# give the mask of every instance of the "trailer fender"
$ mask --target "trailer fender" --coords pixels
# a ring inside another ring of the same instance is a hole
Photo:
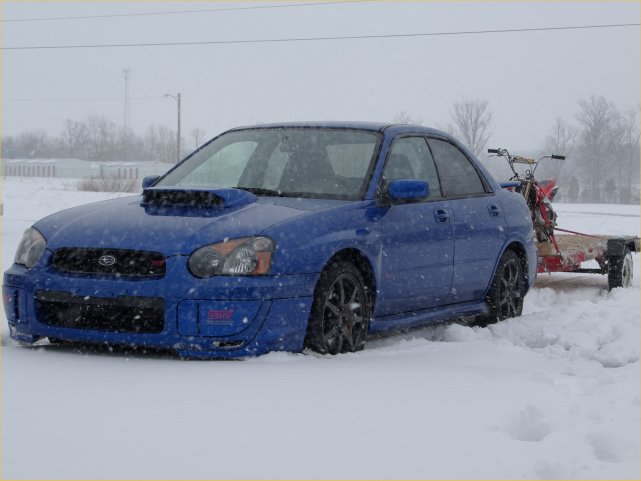
[[[639,252],[639,242],[638,238],[612,238],[607,241],[606,257],[620,257],[624,255],[626,248],[632,252]]]
[[[625,239],[619,238],[613,239],[608,239],[607,244],[606,255],[609,257],[615,257],[622,256],[625,251],[627,243]]]

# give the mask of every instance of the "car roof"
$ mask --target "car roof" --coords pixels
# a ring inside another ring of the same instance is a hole
[[[417,125],[376,122],[354,121],[309,121],[307,122],[285,122],[261,124],[250,125],[234,128],[229,131],[269,128],[321,128],[352,129],[382,132],[393,127],[394,133],[413,132],[429,133],[439,135],[447,135],[439,130]]]

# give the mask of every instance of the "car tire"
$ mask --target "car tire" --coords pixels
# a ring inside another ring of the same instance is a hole
[[[614,256],[609,258],[608,267],[608,284],[610,290],[621,287],[626,288],[632,286],[633,272],[633,262],[630,250],[626,247],[623,256]]]
[[[486,298],[487,305],[489,309],[489,314],[479,317],[475,324],[483,327],[511,317],[517,317],[521,315],[523,307],[523,300],[525,293],[525,277],[522,259],[513,251],[509,250],[504,253],[499,262],[491,285]]]
[[[305,339],[305,347],[322,354],[336,354],[359,351],[364,348],[370,321],[372,305],[369,292],[366,287],[361,274],[355,266],[348,262],[341,261],[328,265],[322,273],[316,287]]]

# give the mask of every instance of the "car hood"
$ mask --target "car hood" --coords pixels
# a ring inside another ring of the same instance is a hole
[[[228,207],[216,207],[198,208],[187,206],[157,207],[142,204],[142,196],[133,196],[80,206],[54,214],[33,225],[46,237],[48,248],[53,250],[62,247],[97,247],[156,251],[168,255],[189,254],[199,247],[226,239],[255,235],[274,225],[313,211],[325,209],[345,202],[328,200],[280,198],[259,198],[254,202]]]

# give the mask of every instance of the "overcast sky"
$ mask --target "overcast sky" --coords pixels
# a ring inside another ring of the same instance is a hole
[[[390,121],[400,110],[421,119],[425,125],[435,126],[447,123],[452,104],[462,97],[487,100],[494,115],[493,146],[538,148],[557,115],[573,122],[579,98],[594,94],[603,95],[622,109],[639,108],[640,35],[638,27],[511,33],[277,43],[43,50],[3,50],[3,135],[13,135],[31,129],[58,135],[66,118],[80,120],[91,114],[101,114],[123,125],[124,67],[130,67],[131,127],[141,134],[152,122],[175,128],[176,102],[162,94],[182,92],[183,131],[186,138],[193,127],[203,128],[209,137],[234,126],[252,123],[293,120],[357,120]],[[421,33],[638,23],[640,14],[638,2],[566,2],[506,3],[364,2],[281,8],[66,20],[18,22],[9,20],[32,18],[217,9],[232,7],[281,5],[288,2],[227,3],[215,2],[116,2],[36,3],[2,1],[2,46],[63,45],[210,41]]]

